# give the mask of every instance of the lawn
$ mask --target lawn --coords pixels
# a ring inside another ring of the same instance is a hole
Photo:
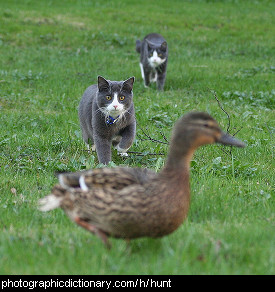
[[[275,1],[259,1],[231,0],[172,1],[118,0],[112,1],[66,0],[50,1],[20,0],[0,0],[0,183],[0,274],[119,274],[275,274],[274,179],[273,151],[274,147],[275,59]],[[191,180],[192,198],[188,218],[180,228],[169,236],[159,239],[142,238],[131,242],[129,247],[123,240],[110,239],[113,247],[109,252],[96,237],[72,223],[61,209],[42,214],[37,208],[37,200],[49,193],[56,182],[55,171],[72,171],[99,167],[96,155],[88,153],[81,136],[77,112],[78,104],[85,89],[96,82],[98,74],[112,80],[124,80],[135,75],[134,98],[138,125],[137,136],[131,152],[128,158],[119,157],[114,150],[111,166],[122,165],[146,167],[158,170],[164,165],[168,145],[147,140],[144,133],[157,140],[169,139],[174,122],[185,113],[196,110],[209,112],[222,127],[246,142],[247,148],[230,150],[218,145],[205,146],[197,150],[191,164]],[[141,77],[138,55],[135,51],[135,41],[151,32],[159,32],[166,38],[169,48],[169,58],[166,84],[163,92],[157,92],[154,84],[145,90]]]

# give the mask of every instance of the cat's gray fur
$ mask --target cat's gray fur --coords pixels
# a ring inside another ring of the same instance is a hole
[[[92,85],[86,89],[80,102],[78,111],[83,140],[89,145],[89,140],[95,147],[99,162],[107,165],[111,160],[111,145],[113,144],[122,155],[127,155],[126,151],[130,148],[134,140],[136,131],[136,123],[133,99],[133,90],[134,76],[124,81],[113,81],[107,80],[100,76],[98,76],[98,84]],[[116,120],[116,108],[111,112],[106,108],[116,100],[119,108],[122,108],[121,103],[123,106],[123,110],[118,113],[119,116]],[[107,100],[105,96],[109,96],[112,100]],[[125,97],[123,101],[119,100],[121,96]],[[110,113],[114,116],[110,118]]]
[[[144,83],[145,87],[149,86],[150,82],[157,82],[157,90],[163,90],[165,82],[166,76],[168,57],[168,46],[166,40],[159,34],[155,33],[151,33],[144,37],[143,41],[137,40],[136,43],[136,50],[140,55],[140,63],[142,78],[144,79]],[[156,60],[154,60],[153,55],[149,55],[156,51]]]

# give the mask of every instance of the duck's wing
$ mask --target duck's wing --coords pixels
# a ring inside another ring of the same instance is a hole
[[[76,172],[72,173],[64,173],[58,174],[58,178],[61,186],[65,188],[80,188],[85,191],[87,191],[95,187],[100,188],[110,188],[116,190],[120,190],[128,186],[136,184],[143,184],[156,175],[156,172],[145,168],[116,167],[114,168],[101,168],[85,171]]]
[[[144,192],[144,186],[140,185],[132,185],[121,190],[115,190],[110,188],[106,189],[102,188],[94,188],[84,192],[81,188],[64,188],[60,185],[55,185],[49,195],[39,200],[39,209],[45,212],[57,208],[62,208],[71,220],[89,231],[93,233],[101,239],[107,247],[111,247],[108,240],[109,236],[124,238],[128,238],[127,235],[132,236],[131,233],[135,235],[137,231],[128,233],[128,220],[130,225],[139,221],[138,218],[143,216],[143,212],[139,212],[140,206],[143,210],[144,206],[142,196]],[[138,231],[137,235],[144,230]],[[138,229],[138,226],[133,229]]]

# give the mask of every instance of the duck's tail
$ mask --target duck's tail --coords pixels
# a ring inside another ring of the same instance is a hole
[[[38,201],[39,206],[39,210],[45,212],[52,210],[61,206],[60,205],[61,198],[57,198],[55,195],[51,194],[43,198]]]
[[[40,211],[46,212],[60,207],[64,196],[66,191],[64,188],[59,185],[56,185],[53,189],[51,194],[50,194],[45,197],[40,199],[38,202],[39,207],[38,207]]]

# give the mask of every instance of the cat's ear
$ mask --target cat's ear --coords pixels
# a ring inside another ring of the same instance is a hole
[[[132,77],[128,79],[123,82],[123,84],[122,88],[127,91],[130,92],[132,91],[135,78],[133,77]]]
[[[98,76],[98,88],[99,92],[104,91],[110,90],[109,89],[109,82],[103,77],[102,76]]]
[[[153,42],[152,44],[149,40],[145,39],[145,40],[147,44],[147,48],[152,48],[153,44]]]
[[[161,45],[161,49],[164,51],[168,50],[167,49],[167,43],[165,40]]]

